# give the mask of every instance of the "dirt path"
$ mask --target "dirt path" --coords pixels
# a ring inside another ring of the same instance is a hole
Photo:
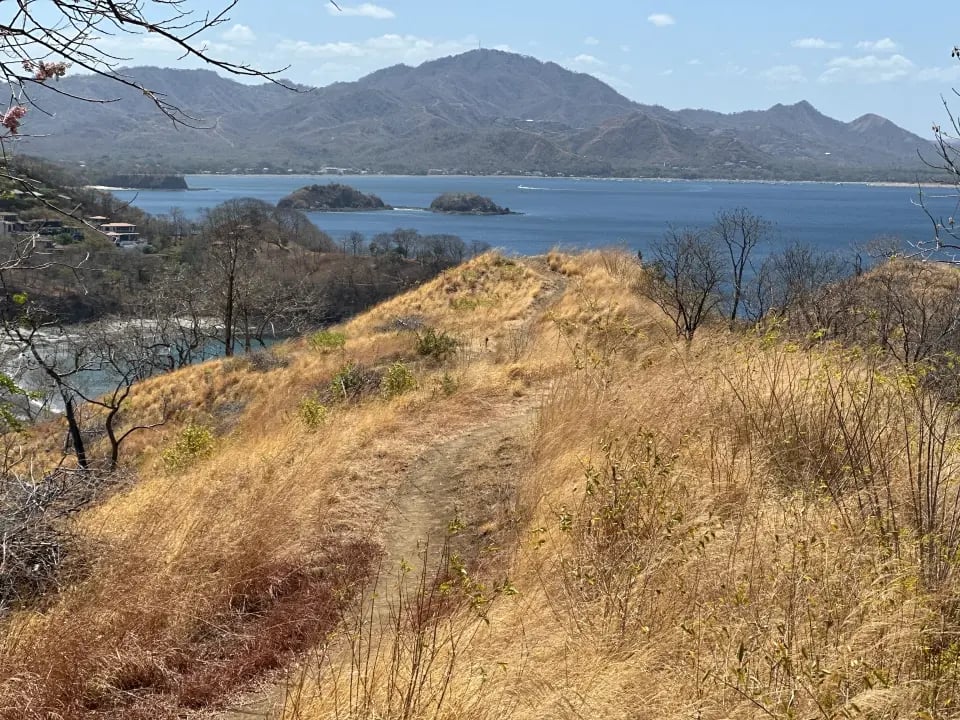
[[[387,512],[387,521],[382,531],[382,541],[385,552],[382,579],[391,583],[402,560],[419,568],[426,543],[429,564],[435,563],[452,523],[463,525],[467,544],[476,546],[499,530],[513,513],[514,491],[529,453],[536,399],[524,398],[504,409],[503,413],[463,433],[432,445],[411,466]],[[261,689],[246,701],[217,715],[222,720],[267,720],[278,715],[288,690],[282,682]]]
[[[536,393],[505,403],[467,430],[430,446],[413,462],[385,511],[386,521],[379,533],[385,554],[381,583],[395,582],[396,571],[402,560],[419,569],[426,546],[428,567],[435,564],[453,522],[462,530],[455,542],[458,550],[477,556],[485,547],[500,544],[509,530],[515,509],[516,490],[523,474],[533,438],[533,425],[540,399]],[[269,720],[280,716],[288,690],[285,682],[273,682],[248,696],[246,701],[214,716],[220,720]],[[548,271],[545,261],[530,265],[549,278],[544,292],[533,304],[518,325],[531,324],[547,306],[560,297],[565,286],[565,279]],[[374,626],[384,625],[387,603],[381,603],[375,612]]]

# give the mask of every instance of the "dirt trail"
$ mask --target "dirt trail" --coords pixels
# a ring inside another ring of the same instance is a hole
[[[387,555],[386,566],[395,566],[403,560],[413,563],[421,553],[424,541],[428,541],[431,548],[437,550],[454,521],[482,531],[509,512],[516,481],[516,472],[529,448],[529,426],[533,418],[533,402],[518,403],[505,415],[432,447],[419,459],[407,477],[391,512],[391,519],[384,532],[384,547]]]
[[[430,446],[413,462],[385,511],[386,521],[380,533],[385,555],[381,580],[391,582],[401,561],[420,568],[425,542],[429,553],[427,561],[432,569],[453,521],[466,529],[459,540],[477,551],[488,543],[496,543],[513,515],[516,489],[523,474],[533,438],[533,425],[540,402],[539,394],[533,393],[521,398],[515,398],[487,411],[477,424],[453,437],[442,439]],[[268,684],[237,705],[214,716],[220,720],[268,720],[279,716],[287,693],[285,683]],[[549,271],[543,259],[529,259],[528,264],[545,277],[544,291],[532,304],[518,325],[528,325],[536,321],[546,307],[558,299],[565,288],[565,279]],[[382,626],[387,604],[382,602],[376,611],[375,626]]]
[[[382,578],[385,583],[391,583],[402,560],[419,568],[425,543],[428,551],[428,566],[435,562],[452,522],[458,521],[482,538],[501,525],[502,519],[511,515],[515,489],[529,450],[532,422],[535,416],[536,398],[527,397],[503,408],[502,412],[465,432],[432,445],[412,465],[389,508],[382,536],[385,555]],[[260,690],[241,704],[217,714],[221,720],[267,720],[278,715],[288,690],[282,682]]]

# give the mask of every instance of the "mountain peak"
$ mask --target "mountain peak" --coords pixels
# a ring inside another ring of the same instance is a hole
[[[551,62],[544,62],[533,57],[499,50],[478,49],[426,62],[416,67],[395,66],[378,71],[354,83],[355,87],[373,89],[418,105],[435,117],[439,114],[449,120],[454,114],[463,119],[465,111],[474,122],[484,119],[500,122],[510,120],[559,123],[575,128],[594,126],[609,118],[625,114],[636,108],[636,104],[593,76],[573,72]]]
[[[802,100],[792,104],[788,104],[778,103],[769,108],[767,112],[774,113],[786,113],[821,116],[823,114],[818,110],[807,100]]]
[[[852,129],[860,131],[864,131],[877,128],[895,125],[890,120],[874,113],[867,113],[846,124]]]

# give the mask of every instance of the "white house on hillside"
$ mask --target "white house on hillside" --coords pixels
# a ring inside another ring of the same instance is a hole
[[[137,225],[126,223],[115,222],[100,224],[98,229],[111,239],[114,244],[119,247],[129,247],[139,245],[141,241],[139,235],[136,230]]]

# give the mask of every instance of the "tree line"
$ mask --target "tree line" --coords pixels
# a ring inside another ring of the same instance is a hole
[[[823,326],[824,298],[844,279],[860,274],[875,257],[895,255],[899,249],[899,240],[881,238],[849,257],[796,241],[783,244],[777,241],[775,224],[745,208],[717,211],[713,224],[706,228],[671,226],[662,238],[653,244],[647,263],[648,271],[638,290],[668,315],[679,337],[692,340],[698,328],[709,318],[722,316],[731,327],[743,322],[754,323],[776,316],[790,316],[810,327]]]

